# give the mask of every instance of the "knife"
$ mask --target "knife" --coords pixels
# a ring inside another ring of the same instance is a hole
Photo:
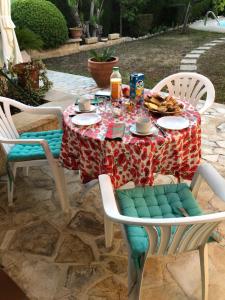
[[[154,121],[151,122],[153,123],[155,127],[157,127],[164,137],[167,137],[168,134]]]

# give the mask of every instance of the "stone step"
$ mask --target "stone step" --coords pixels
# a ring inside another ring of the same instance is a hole
[[[204,45],[204,46],[209,47],[217,46],[216,45],[216,43],[207,43],[205,44]]]
[[[211,49],[211,47],[201,46],[203,47],[199,47],[196,49],[201,50],[207,50]]]
[[[181,64],[196,64],[197,63],[197,59],[182,59],[181,62]]]
[[[221,40],[216,40],[212,41],[212,43],[223,43],[225,41]]]
[[[194,54],[190,53],[186,55],[185,58],[196,58],[196,59],[200,57],[201,54],[195,53]]]
[[[186,64],[184,65],[180,65],[180,70],[183,71],[196,71],[197,70],[197,66],[195,64],[191,65]]]
[[[194,49],[196,50],[193,50],[189,53],[194,54],[201,54],[205,53],[205,50],[200,50]]]

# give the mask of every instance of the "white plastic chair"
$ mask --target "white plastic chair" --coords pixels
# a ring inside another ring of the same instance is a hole
[[[221,212],[196,216],[165,218],[160,218],[132,217],[121,214],[118,202],[115,197],[110,177],[104,174],[99,176],[99,181],[105,216],[105,237],[106,247],[110,247],[113,239],[113,222],[121,223],[123,231],[128,247],[129,258],[128,263],[128,290],[129,300],[136,300],[141,299],[141,287],[145,265],[147,258],[151,256],[164,256],[172,254],[176,254],[193,250],[199,250],[202,281],[202,300],[208,300],[208,252],[207,243],[211,234],[218,234],[212,230],[222,221],[225,220],[225,212]],[[195,198],[197,196],[202,180],[206,181],[216,195],[225,202],[225,181],[213,167],[207,163],[199,166],[190,186],[190,190]],[[142,264],[138,269],[133,258],[128,232],[126,231],[127,225],[138,226],[144,226],[149,243],[145,253],[141,257]],[[124,204],[128,205],[126,200]]]
[[[14,181],[16,174],[17,168],[20,167],[24,168],[28,176],[28,168],[31,166],[38,166],[45,165],[48,163],[53,173],[62,208],[64,212],[69,212],[69,203],[67,195],[65,180],[63,169],[58,162],[58,158],[54,158],[54,157],[48,143],[48,141],[42,138],[21,138],[13,122],[10,110],[10,106],[16,107],[22,111],[34,114],[56,114],[58,118],[59,126],[62,127],[62,112],[60,107],[35,107],[29,106],[8,98],[0,97],[0,104],[2,104],[2,108],[0,105],[0,143],[2,144],[4,151],[8,157],[16,145],[31,145],[31,146],[35,144],[41,146],[40,149],[44,149],[43,158],[41,159],[33,157],[29,160],[29,152],[28,154],[28,158],[24,156],[21,160],[17,159],[12,161],[8,161],[9,172],[8,177],[8,202],[10,206],[13,204],[13,199]],[[53,133],[57,131],[49,131],[43,133]]]
[[[215,90],[213,85],[211,81],[206,77],[200,74],[192,72],[181,72],[169,76],[160,81],[151,91],[157,93],[161,91],[168,93],[172,96],[178,97],[189,102],[195,107],[198,105],[199,100],[205,100],[204,106],[199,110],[199,113],[202,114],[213,105],[215,98]]]

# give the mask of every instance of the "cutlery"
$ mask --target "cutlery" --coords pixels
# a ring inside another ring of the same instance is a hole
[[[157,128],[158,128],[160,132],[161,132],[164,137],[167,137],[169,135],[154,121],[152,121],[153,125]]]

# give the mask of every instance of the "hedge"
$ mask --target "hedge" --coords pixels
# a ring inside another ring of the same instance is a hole
[[[12,14],[12,18],[16,26],[23,28],[27,28],[39,35],[42,39],[44,43],[44,48],[55,48],[63,44],[68,38],[68,30],[66,24],[65,18],[55,5],[45,0],[15,0],[11,6]]]
[[[71,11],[71,9],[66,0],[48,0],[48,1],[53,3],[61,12],[65,18],[67,23],[68,28],[73,27],[75,26],[73,18]]]

